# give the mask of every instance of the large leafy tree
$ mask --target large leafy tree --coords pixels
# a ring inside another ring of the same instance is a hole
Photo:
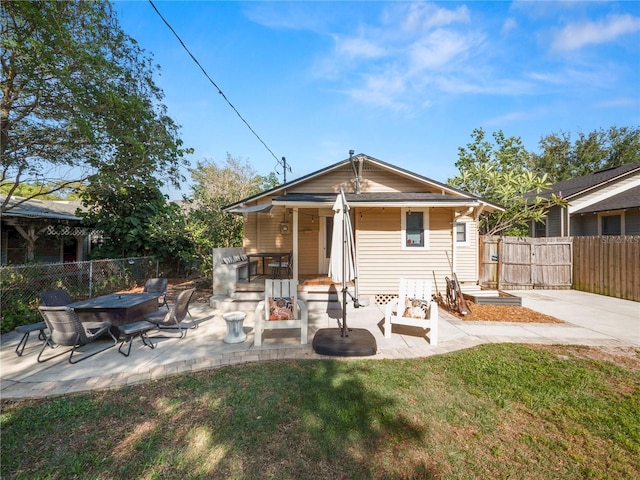
[[[472,131],[472,142],[465,147],[459,147],[459,160],[455,163],[461,173],[448,180],[449,184],[477,195],[503,206],[505,211],[484,215],[480,222],[480,232],[486,234],[528,235],[528,222],[535,221],[543,222],[550,208],[556,205],[567,205],[564,200],[554,195],[544,198],[536,194],[551,185],[546,175],[537,175],[530,170],[530,156],[519,137],[506,137],[502,131],[493,133],[493,142],[487,139],[483,128]]]
[[[570,133],[566,132],[552,133],[541,138],[539,144],[540,154],[532,154],[533,171],[539,174],[547,174],[551,182],[557,182],[580,176],[591,174],[603,169],[620,166],[624,164],[640,162],[640,127],[619,127],[613,126],[607,130],[603,129],[595,130],[587,134],[579,132],[576,139],[572,141]]]
[[[0,209],[5,211],[9,199],[23,183],[40,186],[26,198],[44,195],[78,182],[87,183],[101,175],[101,186],[87,196],[87,201],[109,201],[109,194],[101,198],[96,192],[107,192],[101,187],[129,175],[142,179],[154,178],[154,183],[149,188],[168,182],[178,185],[180,180],[179,170],[185,151],[177,135],[178,127],[167,115],[162,92],[154,83],[151,59],[121,30],[109,1],[72,1],[60,2],[18,1],[0,4],[0,40],[2,69],[1,134],[2,176],[0,184],[8,194]]]
[[[176,268],[181,267],[180,263],[190,262],[193,251],[192,244],[186,233],[186,219],[178,205],[167,202],[156,182],[152,177],[133,175],[129,172],[122,174],[102,171],[99,175],[92,177],[88,187],[83,193],[83,201],[88,208],[82,213],[86,221],[105,234],[105,241],[91,253],[94,258],[107,258],[152,255],[164,262],[173,264],[174,259],[180,261]]]
[[[193,182],[191,203],[189,215],[188,230],[197,251],[197,255],[205,268],[210,268],[212,248],[221,247],[241,246],[243,239],[243,220],[242,216],[222,212],[223,207],[277,185],[277,178],[273,172],[267,177],[260,176],[245,159],[236,158],[228,154],[225,162],[219,163],[212,161],[198,162],[195,168],[190,170]]]

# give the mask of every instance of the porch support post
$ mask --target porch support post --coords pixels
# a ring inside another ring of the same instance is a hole
[[[294,207],[293,210],[293,250],[294,254],[293,259],[293,278],[298,280],[299,249],[299,235],[298,231],[299,217],[298,207]]]

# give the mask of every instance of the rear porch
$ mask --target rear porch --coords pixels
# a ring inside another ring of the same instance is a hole
[[[306,303],[309,311],[320,312],[326,312],[340,317],[342,308],[342,299],[341,284],[335,284],[327,275],[317,274],[310,275],[300,275],[298,279],[298,298]],[[253,311],[260,300],[264,300],[265,280],[273,276],[258,273],[249,281],[245,278],[239,280],[234,283],[232,291],[227,295],[215,295],[212,299],[212,306],[222,311],[240,310],[245,311]],[[354,282],[348,284],[350,294],[354,292]],[[368,300],[360,298],[361,303],[365,304],[373,303]]]

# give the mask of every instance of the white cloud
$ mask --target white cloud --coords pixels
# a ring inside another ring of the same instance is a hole
[[[408,50],[411,70],[419,72],[428,69],[433,69],[445,67],[453,61],[459,58],[465,54],[476,45],[480,43],[480,39],[463,35],[457,32],[442,29],[438,29],[417,40]]]
[[[403,111],[408,109],[408,105],[398,99],[403,97],[407,90],[406,78],[401,74],[389,72],[386,74],[379,74],[365,75],[363,85],[347,90],[346,93],[353,99],[360,102],[378,107],[385,107],[395,111]]]
[[[426,108],[432,104],[432,100],[438,93],[432,89],[439,85],[438,77],[441,73],[466,68],[465,62],[473,52],[481,48],[485,38],[474,28],[469,28],[470,14],[466,5],[451,9],[430,3],[415,3],[407,4],[395,4],[385,9],[378,23],[372,22],[354,27],[351,34],[332,35],[335,41],[335,48],[331,55],[316,63],[315,74],[350,84],[341,90],[356,102],[397,111]],[[456,23],[465,24],[461,29]]]
[[[625,15],[610,15],[603,19],[598,21],[574,23],[566,26],[558,32],[552,42],[552,47],[554,50],[565,51],[577,50],[587,45],[605,43],[617,39],[618,37],[634,33],[640,30],[640,18],[625,13]]]
[[[384,56],[385,52],[384,48],[372,41],[362,37],[354,38],[342,38],[338,36],[334,36],[336,43],[336,54],[342,56],[349,58],[367,58],[365,59],[378,58]]]
[[[617,108],[621,107],[625,108],[627,107],[638,108],[640,102],[638,98],[626,97],[622,97],[620,98],[614,98],[607,100],[602,101],[597,103],[596,106],[602,108]]]
[[[510,17],[503,22],[503,25],[501,31],[502,34],[506,34],[516,29],[517,29],[518,25],[517,21],[514,18]]]
[[[402,26],[404,30],[413,31],[417,30],[422,31],[444,26],[457,22],[468,23],[470,20],[470,14],[468,8],[464,5],[452,10],[442,8],[435,4],[431,3],[422,3],[416,2],[410,4],[408,12]]]

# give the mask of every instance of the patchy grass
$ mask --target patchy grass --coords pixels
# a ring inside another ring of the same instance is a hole
[[[640,359],[637,351],[623,357],[586,348],[503,345],[487,345],[446,355],[414,360],[290,361],[241,365],[167,379],[111,391],[30,401],[2,401],[1,436],[1,478],[98,479],[167,478],[296,479],[319,478],[343,479],[600,478],[640,478]]]

